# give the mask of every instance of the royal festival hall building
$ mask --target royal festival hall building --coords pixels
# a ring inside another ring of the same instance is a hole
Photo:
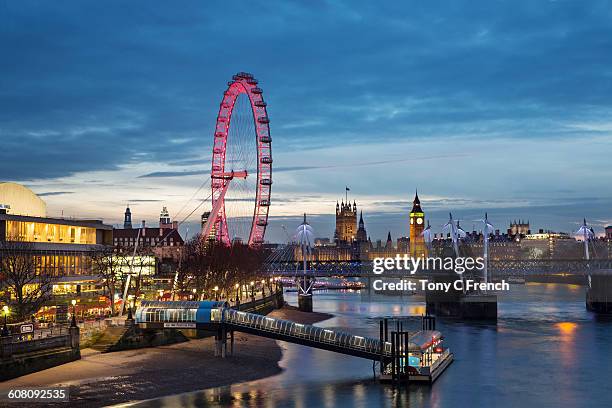
[[[101,278],[92,272],[92,255],[113,245],[113,227],[98,220],[79,220],[47,217],[45,202],[28,188],[18,184],[0,182],[0,242],[0,251],[23,251],[33,256],[37,274],[45,274],[53,277],[53,290],[51,303],[64,299],[68,301],[77,298],[82,308],[98,307],[103,309],[105,301],[98,296],[102,289]]]

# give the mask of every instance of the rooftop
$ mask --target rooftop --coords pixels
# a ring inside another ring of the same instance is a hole
[[[184,242],[177,229],[170,228],[150,227],[144,227],[144,235],[142,232],[143,228],[119,229],[113,229],[113,239],[124,238],[131,238],[136,239],[140,230],[141,232],[141,238],[152,237],[164,237],[164,240],[170,240],[171,237],[174,242],[178,242],[180,243]]]

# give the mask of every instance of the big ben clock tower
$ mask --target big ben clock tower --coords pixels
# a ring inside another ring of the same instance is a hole
[[[413,202],[413,207],[410,213],[410,242],[409,244],[410,256],[414,258],[423,258],[427,256],[427,251],[422,233],[424,231],[425,225],[424,213],[421,207],[417,191]]]

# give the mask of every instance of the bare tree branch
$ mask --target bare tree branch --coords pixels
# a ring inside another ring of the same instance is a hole
[[[41,273],[41,266],[37,262],[33,244],[11,239],[0,241],[0,289],[5,293],[4,297],[8,304],[13,304],[14,319],[26,319],[39,310],[52,296],[52,285],[55,277],[47,273]]]

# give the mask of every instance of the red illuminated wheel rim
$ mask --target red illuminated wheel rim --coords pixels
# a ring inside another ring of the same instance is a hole
[[[271,141],[267,111],[262,91],[253,75],[242,72],[233,76],[224,94],[217,117],[214,138],[211,174],[212,202],[214,209],[216,201],[223,200],[214,222],[215,240],[228,244],[237,239],[254,246],[263,243],[268,220],[272,179],[272,166]],[[227,183],[230,183],[224,195],[222,195]]]

